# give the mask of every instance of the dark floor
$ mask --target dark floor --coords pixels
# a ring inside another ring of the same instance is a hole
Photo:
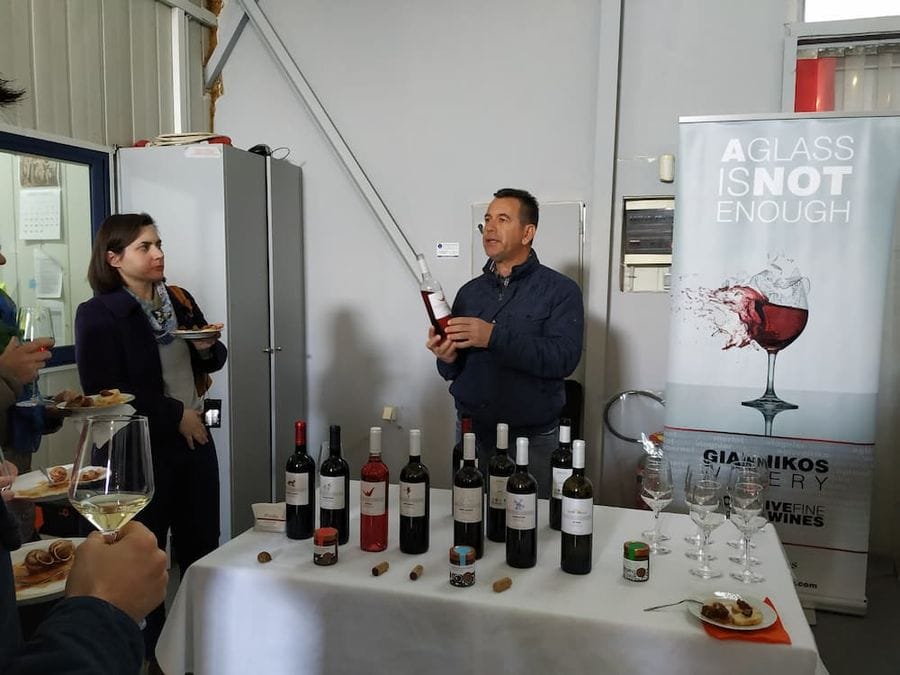
[[[831,675],[900,675],[900,580],[892,561],[885,557],[869,556],[867,587],[868,611],[865,617],[851,616],[821,611],[816,613],[816,622],[812,628],[823,663]]]

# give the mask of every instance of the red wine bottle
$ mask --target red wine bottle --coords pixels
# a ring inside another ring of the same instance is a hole
[[[537,486],[535,478],[528,472],[528,439],[520,436],[517,440],[516,469],[507,482],[506,543],[506,563],[512,567],[521,568],[535,567],[537,552],[536,522],[537,518]]]
[[[285,472],[286,520],[286,536],[292,539],[306,539],[312,537],[315,522],[314,505],[315,483],[315,461],[308,455],[306,447],[306,423],[302,419],[295,422],[295,451],[287,460]]]
[[[320,527],[335,527],[338,531],[338,544],[346,544],[349,539],[349,466],[341,455],[341,429],[339,425],[331,425],[329,431],[329,457],[323,461],[320,470],[319,503],[320,507],[319,514]]]
[[[504,542],[506,537],[506,509],[507,501],[506,486],[508,479],[515,470],[515,463],[508,457],[508,425],[500,422],[497,426],[496,449],[489,462],[488,479],[488,488],[487,535],[488,539],[498,542]]]
[[[360,488],[360,546],[362,550],[375,552],[387,549],[388,529],[388,505],[387,500],[389,480],[389,470],[381,459],[382,427],[370,427],[370,446],[368,462],[362,466]]]
[[[445,329],[448,322],[452,317],[451,309],[445,298],[441,285],[432,277],[423,254],[417,254],[416,258],[422,275],[422,280],[420,284],[420,290],[431,323],[436,333],[442,337],[446,337]]]
[[[572,473],[572,454],[570,438],[571,430],[569,418],[562,418],[559,424],[559,446],[551,455],[551,492],[549,504],[549,514],[550,528],[560,531],[561,525],[562,485]]]
[[[565,572],[573,574],[586,574],[591,571],[592,560],[593,488],[591,481],[585,476],[585,444],[583,440],[575,440],[573,446],[572,459],[573,473],[563,484],[561,538],[561,567]]]
[[[405,553],[418,554],[426,552],[429,547],[430,505],[430,479],[428,469],[421,463],[420,430],[412,429],[409,436],[409,461],[401,470],[399,482],[400,500],[399,536],[400,540],[400,550]]]
[[[471,417],[460,417],[460,429],[461,433],[459,442],[454,445],[452,453],[451,481],[458,470],[462,466],[463,458],[463,439],[466,433],[473,433],[473,422]],[[477,453],[478,444],[476,440],[476,457]]]
[[[484,487],[482,474],[476,466],[475,437],[473,433],[466,433],[463,438],[463,466],[455,473],[453,489],[454,546],[470,546],[475,549],[476,559],[482,558],[484,547],[484,523],[483,519],[484,499]]]

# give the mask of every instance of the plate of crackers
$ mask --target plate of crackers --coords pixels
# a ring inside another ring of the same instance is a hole
[[[757,597],[734,592],[719,591],[704,600],[702,605],[694,603],[688,604],[688,611],[702,621],[723,628],[742,631],[749,631],[767,628],[774,624],[777,619],[777,614],[773,608]]]
[[[69,571],[74,561],[75,550],[84,538],[55,538],[26,543],[16,551],[11,552],[11,558],[15,583],[16,599],[18,604],[28,604],[32,602],[42,602],[60,595],[64,592]]]
[[[134,395],[122,392],[118,389],[105,389],[95,395],[87,395],[77,394],[56,403],[58,410],[66,411],[67,414],[83,416],[87,415],[102,414],[111,408],[129,403],[135,399]]]

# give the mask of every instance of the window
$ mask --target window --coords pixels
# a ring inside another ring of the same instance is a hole
[[[785,42],[785,59],[782,103],[784,111],[805,112],[843,111],[848,112],[900,112],[900,16],[818,23],[790,24]]]

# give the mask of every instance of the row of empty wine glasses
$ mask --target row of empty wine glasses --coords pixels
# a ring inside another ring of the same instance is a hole
[[[749,554],[753,536],[767,522],[764,516],[765,494],[768,484],[768,470],[764,457],[749,456],[729,466],[725,475],[710,462],[701,462],[687,466],[685,478],[685,501],[689,508],[690,516],[698,529],[697,534],[685,539],[696,548],[685,555],[698,561],[698,567],[690,569],[691,573],[705,579],[721,576],[723,572],[709,565],[716,558],[710,551],[710,534],[729,518],[741,533],[741,539],[733,543],[740,547],[740,555],[730,558],[742,566],[741,572],[732,572],[732,577],[745,583],[761,582],[764,578],[752,570],[752,565],[759,562]],[[651,552],[658,555],[668,553],[672,550],[663,545],[664,539],[660,531],[660,513],[672,501],[673,489],[671,467],[665,457],[647,457],[642,477],[642,498],[654,513],[654,529],[643,533],[649,539]]]

